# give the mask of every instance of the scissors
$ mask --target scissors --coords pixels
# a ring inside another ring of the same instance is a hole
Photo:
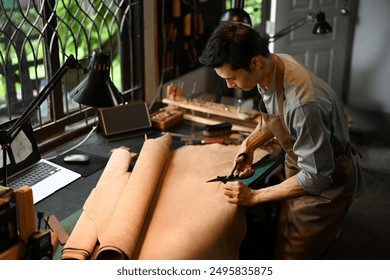
[[[225,176],[218,176],[215,178],[209,180],[206,182],[219,182],[217,181],[227,184],[225,183],[236,178],[238,178],[238,174],[234,175],[234,173],[239,163],[237,162],[236,162],[234,167],[229,175]],[[243,157],[244,162],[247,159],[248,155],[249,154],[244,153],[240,153],[236,158],[237,158]]]

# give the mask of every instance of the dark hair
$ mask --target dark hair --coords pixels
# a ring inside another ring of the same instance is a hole
[[[221,23],[214,31],[208,41],[202,55],[199,59],[199,62],[210,67],[217,68],[225,64],[230,64],[232,70],[242,69],[249,70],[250,68],[251,59],[256,56],[259,55],[263,57],[268,57],[269,51],[267,44],[259,34],[255,30],[250,27],[245,26],[241,24],[227,22],[229,23]]]

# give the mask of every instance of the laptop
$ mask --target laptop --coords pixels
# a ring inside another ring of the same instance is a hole
[[[15,137],[7,151],[6,159],[7,161],[7,186],[16,189],[26,185],[32,188],[34,205],[35,204],[79,178],[80,174],[44,159],[42,159],[40,154],[31,123],[28,120],[21,128],[20,132]],[[4,181],[4,172],[3,163],[4,151],[0,149],[0,171],[1,185]],[[0,130],[6,131],[13,125],[13,120],[0,125]]]

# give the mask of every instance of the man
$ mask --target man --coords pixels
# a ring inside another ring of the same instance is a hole
[[[254,150],[274,137],[278,140],[285,153],[285,162],[284,167],[286,179],[279,184],[254,190],[239,182],[229,182],[225,185],[224,192],[229,202],[248,206],[271,201],[280,201],[280,208],[275,253],[277,259],[318,259],[324,256],[339,229],[344,216],[357,190],[357,185],[361,182],[359,169],[355,159],[349,136],[349,131],[342,105],[334,92],[326,83],[289,55],[283,54],[270,54],[266,43],[254,29],[237,23],[226,23],[218,26],[210,38],[200,58],[201,63],[213,68],[219,76],[225,80],[228,87],[248,91],[257,86],[262,98],[259,106],[262,118],[258,126],[243,142],[237,154],[246,153],[249,157],[239,157],[234,160],[238,162],[237,172],[241,178],[253,175],[252,163]]]

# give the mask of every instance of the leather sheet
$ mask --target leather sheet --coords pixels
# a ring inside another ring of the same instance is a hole
[[[131,175],[127,171],[130,161],[124,153],[128,151],[116,149],[111,156],[99,182],[84,205],[84,210],[73,231],[63,249],[62,259],[88,259],[92,258],[103,259],[237,259],[241,242],[244,238],[246,229],[244,208],[227,202],[222,190],[222,182],[205,183],[207,180],[219,175],[229,174],[233,165],[232,161],[237,152],[238,147],[218,144],[186,146],[173,152],[169,150],[171,136],[167,134],[159,138],[147,140],[144,145]],[[268,150],[258,150],[255,156],[257,160],[268,154]],[[89,236],[92,241],[86,241]],[[96,248],[96,254],[92,254]]]
[[[129,259],[131,258],[144,222],[147,213],[156,187],[168,156],[171,139],[170,135],[164,136],[158,139],[151,139],[145,142],[140,153],[131,175],[119,199],[111,220],[108,224],[109,231],[104,231],[99,237],[100,245],[97,254],[97,259]]]
[[[62,252],[61,259],[78,259],[82,260],[91,258],[96,246],[98,242],[98,235],[106,230],[108,222],[110,221],[116,205],[130,176],[130,173],[127,171],[131,162],[131,155],[128,150],[119,148],[113,151],[101,176],[97,184],[84,204],[83,211],[65,245]]]

